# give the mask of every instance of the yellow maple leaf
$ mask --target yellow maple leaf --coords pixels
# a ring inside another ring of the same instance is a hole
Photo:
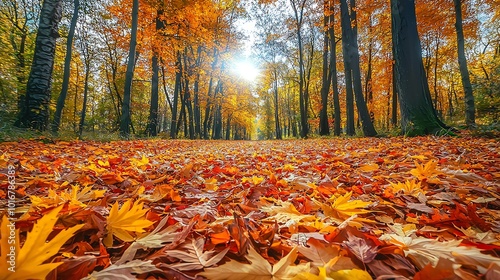
[[[98,164],[102,167],[110,167],[110,164],[108,160],[104,161],[100,160],[98,160]]]
[[[293,204],[287,201],[274,200],[275,204],[279,205],[264,205],[260,207],[261,211],[269,214],[271,216],[267,220],[275,220],[280,223],[285,224],[288,226],[290,232],[297,232],[297,226],[301,225],[317,229],[321,229],[325,226],[314,216],[300,213]]]
[[[92,186],[87,186],[80,190],[80,187],[76,186],[72,186],[71,190],[67,190],[63,191],[58,194],[55,190],[49,189],[46,197],[30,196],[30,199],[32,203],[32,206],[47,208],[57,206],[62,203],[68,202],[71,206],[82,207],[86,207],[85,203],[104,196],[105,190],[92,190]]]
[[[204,272],[197,274],[212,280],[236,280],[247,279],[264,280],[293,279],[297,274],[311,270],[310,269],[310,263],[295,265],[293,265],[297,257],[297,247],[293,248],[290,253],[273,266],[250,246],[246,258],[251,264],[245,264],[232,260],[220,266],[212,268],[205,268]]]
[[[400,191],[407,195],[418,196],[420,193],[425,194],[425,192],[422,188],[421,183],[414,180],[410,181],[407,180],[405,183],[398,182],[397,184],[390,182],[392,188],[396,193]]]
[[[146,155],[142,155],[142,158],[140,160],[133,158],[130,159],[130,162],[132,166],[142,169],[149,163],[149,159],[144,156]]]
[[[352,192],[349,192],[342,196],[337,197],[333,196],[328,200],[332,204],[328,207],[322,207],[326,215],[336,216],[340,218],[348,218],[354,215],[363,214],[371,212],[371,211],[364,208],[373,203],[371,202],[367,202],[360,200],[351,200]]]
[[[88,169],[93,171],[98,175],[102,174],[103,172],[108,171],[104,168],[99,167],[93,163],[91,164],[87,167]]]
[[[84,226],[83,224],[68,228],[60,232],[48,242],[47,237],[53,232],[53,228],[58,219],[57,215],[63,207],[61,205],[45,215],[34,225],[32,230],[28,232],[26,240],[21,249],[19,242],[19,230],[12,230],[12,224],[5,215],[1,221],[0,258],[0,280],[29,279],[45,279],[50,272],[62,263],[43,263],[58,252],[62,245],[75,234],[75,232]],[[14,255],[12,262],[10,255]],[[10,237],[14,234],[14,238]]]
[[[215,178],[209,178],[211,179],[206,179],[204,183],[206,189],[208,190],[217,191],[218,188],[217,183],[217,179]]]
[[[293,165],[289,164],[285,164],[282,169],[282,171],[293,171],[295,168]]]
[[[416,167],[415,169],[410,170],[410,173],[416,177],[420,180],[427,179],[434,177],[443,173],[436,169],[438,168],[437,167],[438,161],[436,160],[431,160],[425,164],[420,164],[416,161],[414,162]]]
[[[147,227],[151,226],[155,222],[146,219],[145,215],[149,209],[143,209],[143,203],[136,202],[132,204],[132,200],[127,200],[119,210],[118,202],[115,202],[110,211],[107,221],[107,228],[108,232],[104,240],[104,244],[109,247],[113,245],[113,235],[123,241],[128,242],[134,241],[135,237],[130,234],[133,233],[143,233]]]
[[[253,183],[254,185],[258,185],[264,181],[264,179],[263,177],[253,176],[251,178],[247,177],[243,177],[242,179],[242,183]]]
[[[371,172],[375,171],[379,169],[379,165],[375,163],[371,164],[364,165],[358,168],[358,170],[362,171],[363,172]]]

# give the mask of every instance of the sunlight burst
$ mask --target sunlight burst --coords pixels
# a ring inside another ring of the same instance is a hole
[[[256,80],[260,74],[260,70],[251,62],[247,60],[240,60],[242,61],[238,61],[234,62],[234,64],[233,68],[235,73],[242,78],[247,81],[252,82],[256,81]]]

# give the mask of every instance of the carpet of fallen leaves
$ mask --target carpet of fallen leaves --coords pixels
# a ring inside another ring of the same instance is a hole
[[[161,140],[110,142],[55,142],[25,141],[0,144],[0,201],[2,212],[0,279],[114,279],[118,275],[124,279],[393,279],[500,279],[500,145],[498,140],[472,138],[399,137],[391,138],[333,139],[274,141],[173,141]],[[7,216],[15,216],[16,273],[9,271],[9,243],[14,235]],[[15,189],[9,189],[8,170],[15,170]]]

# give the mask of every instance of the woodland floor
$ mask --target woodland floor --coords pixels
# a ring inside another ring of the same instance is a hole
[[[48,279],[101,279],[119,274],[128,278],[193,279],[367,279],[500,279],[500,141],[492,139],[465,137],[374,138],[268,141],[201,141],[163,140],[103,142],[80,141],[43,143],[38,141],[0,142],[0,206],[2,215],[0,279],[23,279],[48,276]],[[16,220],[16,272],[10,272],[5,264],[7,241],[14,234],[8,226],[8,217]],[[7,173],[15,168],[15,184],[8,184]]]

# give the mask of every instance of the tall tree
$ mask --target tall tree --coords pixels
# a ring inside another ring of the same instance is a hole
[[[125,84],[123,103],[120,124],[120,133],[121,137],[128,138],[130,134],[131,118],[131,111],[130,113],[131,102],[132,80],[133,80],[135,60],[136,52],[137,38],[138,18],[139,4],[139,0],[133,0],[132,16],[131,33],[128,62],[127,66]]]
[[[301,126],[300,135],[303,138],[307,138],[309,131],[308,116],[307,112],[308,108],[307,105],[308,93],[306,87],[306,74],[304,56],[304,50],[303,45],[302,32],[304,20],[304,13],[307,2],[307,0],[290,0],[293,9],[294,15],[294,21],[298,47],[299,59],[299,100],[300,122]]]
[[[463,29],[462,16],[462,0],[454,0],[455,16],[456,21],[455,25],[457,36],[457,43],[458,59],[462,83],[464,89],[465,97],[465,117],[466,125],[470,127],[475,127],[475,105],[473,92],[468,69],[467,60],[465,54],[465,49]]]
[[[47,128],[49,119],[49,106],[51,94],[51,81],[53,69],[56,46],[56,39],[59,37],[58,32],[58,25],[62,16],[62,0],[44,0],[41,11],[39,26],[37,34],[34,56],[28,81],[24,103],[21,108],[19,117],[15,125],[40,130],[44,130]]]
[[[328,109],[328,97],[330,89],[331,79],[332,77],[330,68],[333,66],[329,65],[328,52],[330,44],[330,40],[334,40],[334,38],[329,38],[330,29],[333,29],[333,12],[330,6],[334,4],[329,0],[324,0],[323,7],[324,5],[323,26],[323,71],[322,76],[321,99],[320,124],[319,131],[320,135],[329,135]]]
[[[80,5],[79,0],[74,0],[74,9],[70,25],[70,27],[67,39],[66,52],[64,67],[63,79],[62,88],[59,96],[57,102],[56,109],[54,117],[51,128],[53,132],[57,132],[59,130],[62,113],[65,103],[69,86],[70,73],[71,67],[72,51],[74,35],[78,19],[79,5]]]
[[[375,136],[377,133],[370,118],[370,116],[363,96],[360,67],[359,50],[357,41],[356,18],[356,8],[354,0],[350,0],[350,12],[348,8],[347,0],[341,0],[341,12],[342,36],[344,55],[344,60],[346,65],[346,81],[347,87],[351,82],[353,89],[359,116],[361,121],[363,132],[365,136]],[[351,134],[353,133],[352,129],[347,131]],[[347,79],[350,75],[351,80]]]
[[[416,135],[440,133],[440,129],[448,129],[438,118],[434,109],[422,59],[421,45],[418,35],[414,0],[391,0],[392,34],[394,50],[395,68],[396,83],[400,106],[402,133],[409,135]]]
[[[158,91],[159,93],[159,61],[158,42],[155,40],[153,43],[153,54],[151,62],[152,66],[151,91],[150,105],[150,109],[148,118],[147,133],[150,136],[157,136],[158,130],[158,111],[159,103],[158,105],[159,96]],[[158,37],[158,33],[163,27],[163,23],[161,19],[163,12],[159,7],[157,10],[157,16],[155,22],[155,30],[156,32],[154,36],[155,38]]]

